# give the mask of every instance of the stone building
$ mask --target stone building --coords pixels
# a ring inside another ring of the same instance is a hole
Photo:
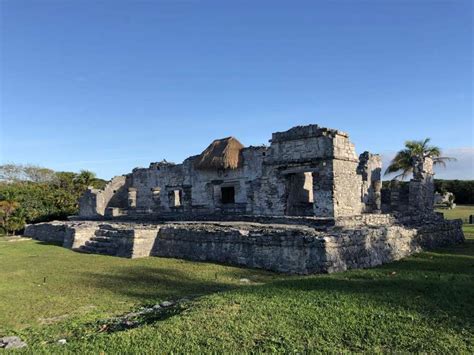
[[[216,262],[282,272],[303,274],[341,271],[346,269],[371,267],[399,259],[419,251],[463,242],[462,221],[444,220],[443,215],[433,211],[434,192],[432,162],[428,157],[414,163],[414,177],[408,183],[398,183],[382,190],[380,156],[365,152],[358,157],[347,134],[337,130],[308,125],[295,127],[283,132],[273,133],[270,146],[245,147],[233,137],[216,140],[199,155],[188,158],[181,164],[153,163],[147,168],[135,169],[129,174],[113,178],[103,190],[88,189],[80,200],[80,214],[71,221],[41,223],[27,226],[24,234],[40,240],[57,243],[80,252],[104,254],[125,257],[167,257]]]
[[[381,157],[365,152],[358,157],[348,135],[342,131],[320,127],[316,125],[294,127],[284,132],[273,133],[269,146],[245,147],[236,139],[232,137],[216,140],[199,155],[188,158],[180,165],[166,162],[153,163],[147,168],[136,168],[129,174],[113,178],[104,190],[89,189],[80,201],[80,218],[118,217],[143,218],[168,218],[179,215],[189,217],[208,215],[310,216],[321,217],[336,217],[357,215],[366,212],[379,213],[381,209]]]

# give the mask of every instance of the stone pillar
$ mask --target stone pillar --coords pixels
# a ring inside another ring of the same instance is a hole
[[[381,194],[382,188],[382,180],[372,181],[374,193],[373,208],[372,213],[381,213],[382,197],[382,192]]]
[[[137,204],[137,189],[135,188],[129,188],[128,191],[128,207],[131,208],[136,208]]]
[[[362,181],[361,176],[357,174],[357,169],[358,161],[336,159],[333,161],[334,187],[334,216],[337,217],[359,215],[362,213],[363,204],[361,199]]]
[[[333,196],[334,188],[333,190],[334,182],[332,170],[332,162],[328,161],[322,163],[320,171],[313,173],[313,198],[314,200],[313,205],[314,215],[317,217],[334,217],[334,194]]]
[[[87,218],[93,218],[104,215],[105,209],[103,194],[101,190],[96,189],[89,187],[79,199],[79,216]]]
[[[362,180],[361,199],[364,205],[363,210],[364,212],[377,213],[381,213],[381,190],[382,186],[381,177],[381,168],[382,164],[380,155],[368,153],[370,152],[366,151],[359,155],[359,163],[357,169],[357,174],[361,176]]]
[[[434,183],[433,162],[431,158],[426,158],[422,159],[420,158],[414,161],[413,177],[410,181],[409,186],[409,211],[413,214],[421,214],[433,212],[434,200]]]
[[[151,189],[152,193],[152,200],[154,204],[154,208],[155,210],[159,210],[161,206],[161,189],[158,187],[156,187]]]
[[[190,185],[183,185],[182,194],[182,204],[183,206],[186,211],[191,211],[192,209],[192,186]]]

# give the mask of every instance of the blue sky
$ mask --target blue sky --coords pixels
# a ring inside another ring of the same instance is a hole
[[[273,132],[304,124],[315,123],[349,132],[359,154],[365,150],[382,153],[386,160],[408,140],[427,137],[460,160],[449,169],[438,173],[438,177],[474,178],[473,75],[472,63],[473,7],[471,0],[433,1],[427,0],[343,1],[143,1],[1,0],[0,158],[2,162],[33,163],[59,170],[91,169],[105,178],[128,172],[134,167],[163,159],[179,162],[188,156],[200,153],[213,139],[233,135],[246,145],[266,144]]]

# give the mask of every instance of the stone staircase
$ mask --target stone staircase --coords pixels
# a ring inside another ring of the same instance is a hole
[[[93,236],[76,250],[80,252],[95,254],[110,255],[114,256],[118,254],[119,248],[120,230],[113,229],[109,227],[105,226],[100,226],[99,230],[96,230]]]

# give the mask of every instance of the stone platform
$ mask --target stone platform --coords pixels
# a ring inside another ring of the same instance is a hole
[[[327,221],[308,219],[290,223],[285,220],[273,220],[269,223],[246,221],[184,221],[160,222],[74,221],[41,223],[27,226],[24,235],[41,241],[60,243],[65,247],[81,252],[133,258],[150,256],[180,258],[188,260],[217,262],[232,265],[264,269],[284,273],[304,274],[336,272],[348,269],[372,267],[399,259],[420,251],[464,242],[461,220],[448,221],[436,216],[415,220],[405,218],[401,224],[392,215],[366,214],[365,215]]]

